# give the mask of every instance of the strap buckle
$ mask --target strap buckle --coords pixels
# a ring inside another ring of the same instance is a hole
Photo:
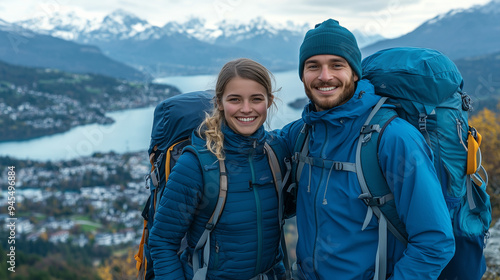
[[[213,222],[208,222],[210,223],[207,223],[205,228],[209,231],[212,231],[215,225]]]
[[[363,193],[357,197],[362,200],[363,200],[366,205],[369,206],[376,206],[378,207],[383,205],[390,200],[394,199],[393,198],[393,194],[392,193],[387,195],[374,197],[371,194],[367,193]]]
[[[335,162],[334,161],[333,166],[334,169],[339,171],[344,170],[343,167],[344,166],[342,162]]]

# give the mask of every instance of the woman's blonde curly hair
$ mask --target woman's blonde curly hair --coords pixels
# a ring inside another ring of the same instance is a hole
[[[215,89],[214,103],[214,107],[211,114],[207,113],[205,118],[198,129],[198,133],[200,136],[205,135],[207,149],[213,153],[219,160],[223,160],[225,157],[223,151],[224,136],[221,130],[221,126],[225,123],[224,112],[218,109],[218,108],[222,102],[222,97],[226,87],[230,80],[236,77],[253,80],[261,85],[265,88],[268,99],[274,104],[274,98],[272,84],[273,75],[269,70],[257,62],[250,59],[242,58],[228,62],[224,65],[219,73]]]

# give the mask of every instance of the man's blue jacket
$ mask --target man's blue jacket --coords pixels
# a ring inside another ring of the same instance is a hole
[[[454,240],[450,217],[434,167],[432,152],[419,132],[403,119],[396,118],[387,127],[380,140],[378,151],[380,167],[393,192],[398,214],[409,235],[407,248],[388,232],[388,267],[387,272],[391,275],[390,279],[436,279],[454,254]],[[378,241],[378,221],[374,215],[367,228],[361,231],[368,207],[358,197],[362,192],[355,172],[331,170],[327,168],[305,165],[298,186],[296,213],[299,238],[297,246],[297,263],[301,279],[372,279],[374,275]],[[309,156],[343,162],[355,162],[356,148],[360,131],[372,108],[380,98],[374,94],[373,86],[366,80],[360,80],[354,95],[346,104],[324,111],[316,112],[312,103],[307,104],[303,112],[302,118],[285,126],[280,133],[287,143],[288,148],[292,151],[298,134],[304,123],[311,125],[309,148]]]

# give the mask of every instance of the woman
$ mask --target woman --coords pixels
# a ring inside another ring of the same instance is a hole
[[[195,145],[203,145],[220,160],[224,160],[228,178],[228,188],[226,202],[218,223],[210,235],[210,252],[206,279],[280,279],[284,276],[280,244],[280,227],[278,219],[278,199],[267,157],[264,152],[264,144],[270,137],[264,129],[263,124],[267,117],[267,111],[274,101],[270,72],[257,62],[247,59],[237,59],[224,65],[218,76],[215,92],[214,110],[211,115],[207,116],[192,140]],[[184,152],[173,169],[166,187],[166,192],[161,199],[150,236],[151,255],[154,261],[155,279],[193,279],[194,271],[199,271],[195,279],[205,279],[204,275],[200,277],[200,269],[192,267],[193,251],[203,232],[208,219],[207,214],[199,210],[202,203],[203,183],[201,166],[196,156],[189,152]],[[179,257],[177,253],[183,236],[186,235],[188,246]],[[199,249],[199,259],[203,260],[202,253]]]

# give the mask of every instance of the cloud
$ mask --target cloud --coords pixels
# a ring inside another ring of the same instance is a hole
[[[223,20],[246,22],[257,17],[261,17],[272,23],[282,23],[293,22],[301,25],[305,24],[311,28],[316,24],[330,18],[338,20],[340,24],[352,30],[357,29],[367,34],[378,33],[389,38],[409,32],[426,20],[455,8],[467,8],[474,4],[484,4],[491,0],[445,0],[436,2],[435,0],[374,0],[370,1],[356,0],[339,1],[323,0],[312,1],[308,0],[255,0],[251,1],[243,0],[210,0],[206,1],[194,0],[152,0],[146,1],[118,0],[24,0],[22,1],[1,1],[0,8],[0,19],[11,22],[41,16],[49,16],[58,12],[63,13],[74,11],[78,16],[89,19],[101,19],[118,8],[132,13],[154,25],[161,26],[170,21],[184,22],[193,17],[199,17],[205,19],[208,24],[214,24]]]
[[[409,5],[416,4],[422,0],[414,1],[416,0],[382,0],[360,1],[353,0],[343,1],[319,0],[313,2],[306,0],[295,0],[299,4],[305,8],[310,9],[317,9],[321,10],[332,9],[354,13],[377,12],[392,7],[401,7]]]

